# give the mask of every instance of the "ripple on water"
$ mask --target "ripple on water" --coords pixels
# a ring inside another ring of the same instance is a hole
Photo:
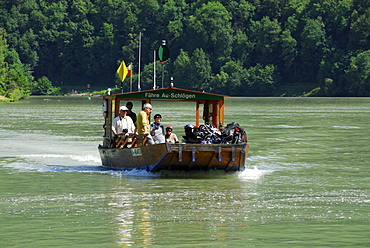
[[[354,126],[332,126],[332,128],[341,129],[360,129],[360,127]]]

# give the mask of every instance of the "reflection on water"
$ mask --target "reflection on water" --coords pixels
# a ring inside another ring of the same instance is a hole
[[[102,167],[97,149],[103,135],[101,105],[101,99],[51,97],[49,101],[33,97],[26,101],[0,104],[0,240],[8,247],[71,247],[115,247],[119,246],[146,247],[243,247],[254,246],[275,247],[304,246],[339,247],[367,247],[370,241],[369,237],[370,203],[369,166],[370,161],[368,135],[370,131],[370,98],[227,98],[226,103],[226,122],[235,121],[245,127],[251,147],[246,170],[242,172],[228,173],[218,171],[200,172],[170,172],[150,173],[143,170],[122,171]],[[176,134],[182,136],[183,126],[194,121],[190,113],[195,108],[194,104],[155,103],[153,112],[162,114],[164,124],[172,125]],[[139,112],[139,102],[134,102],[134,112]]]

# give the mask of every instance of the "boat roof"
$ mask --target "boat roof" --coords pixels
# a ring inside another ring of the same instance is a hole
[[[224,98],[230,96],[216,94],[197,91],[192,90],[188,90],[172,87],[163,88],[152,90],[139,91],[135,92],[122,93],[113,95],[116,99],[135,100],[148,100],[146,99],[155,100],[178,101],[191,101],[214,100],[224,100]]]

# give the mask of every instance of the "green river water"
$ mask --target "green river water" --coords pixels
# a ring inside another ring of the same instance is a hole
[[[246,163],[247,169],[243,172],[232,173],[218,172],[163,172],[154,174],[143,171],[116,171],[102,168],[97,148],[102,143],[103,125],[101,99],[94,96],[90,101],[85,97],[32,97],[19,102],[0,104],[0,247],[238,247],[370,247],[370,98],[227,98],[225,108],[226,123],[236,121],[246,129],[251,149]],[[177,136],[183,136],[183,126],[189,123],[194,124],[195,103],[175,103],[153,102],[153,114],[161,113],[163,125],[172,125]],[[139,103],[134,101],[134,112],[139,113]]]

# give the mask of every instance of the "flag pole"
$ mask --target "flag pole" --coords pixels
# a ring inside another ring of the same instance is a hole
[[[138,91],[141,91],[140,81],[140,77],[141,61],[141,31],[139,34],[139,57],[138,72]]]
[[[162,64],[162,89],[164,86],[164,64]]]
[[[154,49],[154,63],[153,78],[153,88],[155,91],[156,87],[156,51]]]
[[[130,63],[130,71],[131,69],[130,76],[130,92],[132,92],[132,82],[133,78],[132,80],[133,65],[134,64]]]

